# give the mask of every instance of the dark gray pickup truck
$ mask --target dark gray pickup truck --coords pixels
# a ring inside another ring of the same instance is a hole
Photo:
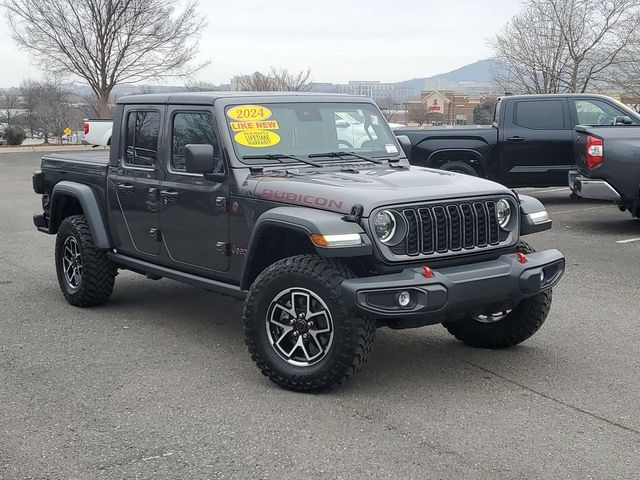
[[[119,268],[140,273],[153,280],[164,277],[243,299],[245,336],[249,352],[261,371],[280,386],[301,391],[316,391],[337,386],[350,377],[367,360],[377,327],[400,329],[441,323],[457,338],[476,347],[503,348],[520,343],[538,330],[549,312],[552,288],[564,273],[564,257],[556,250],[536,252],[520,237],[552,227],[542,203],[489,181],[458,174],[410,166],[399,142],[373,102],[359,96],[217,93],[145,95],[120,98],[117,106],[110,153],[47,154],[33,178],[34,191],[42,196],[43,211],[34,216],[35,226],[43,232],[56,235],[55,260],[61,292],[70,304],[81,307],[100,305],[109,300]],[[342,136],[341,118],[356,118],[363,126],[364,138],[347,147]]]
[[[576,127],[577,138],[574,146],[577,169],[569,173],[569,186],[576,195],[585,198],[611,201],[616,203],[622,211],[628,210],[634,217],[640,218],[640,126],[625,125],[611,126],[581,126]]]
[[[402,128],[395,131],[399,135],[408,135],[413,148],[412,163],[416,165],[458,172],[486,178],[511,187],[535,187],[566,186],[568,172],[575,168],[573,148],[576,125],[640,125],[640,115],[610,97],[585,94],[522,95],[502,97],[496,105],[493,126],[467,126],[424,128]]]

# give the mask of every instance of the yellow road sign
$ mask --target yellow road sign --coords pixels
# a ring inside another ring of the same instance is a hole
[[[72,134],[72,130],[68,127],[64,129],[63,133],[66,135],[70,135]]]

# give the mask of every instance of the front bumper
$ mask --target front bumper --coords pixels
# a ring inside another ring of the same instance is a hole
[[[577,195],[583,198],[589,199],[604,200],[617,202],[621,201],[621,197],[619,194],[607,181],[599,179],[593,179],[582,176],[577,170],[571,170],[568,175],[568,183],[571,190]]]
[[[430,278],[426,277],[423,268],[408,268],[398,273],[345,280],[342,284],[343,299],[348,308],[357,314],[380,319],[407,319],[412,318],[422,324],[438,323],[471,314],[493,313],[513,307],[525,298],[533,296],[556,285],[564,273],[565,262],[563,254],[556,250],[548,250],[521,256],[517,254],[505,254],[494,260],[433,270]],[[409,292],[411,299],[408,305],[401,307],[398,302],[400,292]]]

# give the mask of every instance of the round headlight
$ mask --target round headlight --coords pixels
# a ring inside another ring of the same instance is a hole
[[[381,210],[376,216],[374,220],[374,230],[377,237],[382,243],[386,243],[390,241],[393,237],[395,233],[396,229],[396,222],[395,217],[392,212],[385,210]]]
[[[496,209],[497,219],[500,227],[505,230],[509,224],[511,217],[511,207],[510,202],[505,199],[501,199],[497,202]]]

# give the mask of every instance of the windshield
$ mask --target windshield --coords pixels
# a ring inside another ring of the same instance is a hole
[[[270,155],[287,155],[307,158],[310,155],[333,152],[342,153],[352,152],[370,157],[394,157],[400,154],[394,137],[388,126],[375,106],[365,103],[281,103],[277,104],[258,104],[230,106],[224,112],[235,151],[239,159],[247,164],[271,163]],[[345,158],[327,155],[327,158]]]

